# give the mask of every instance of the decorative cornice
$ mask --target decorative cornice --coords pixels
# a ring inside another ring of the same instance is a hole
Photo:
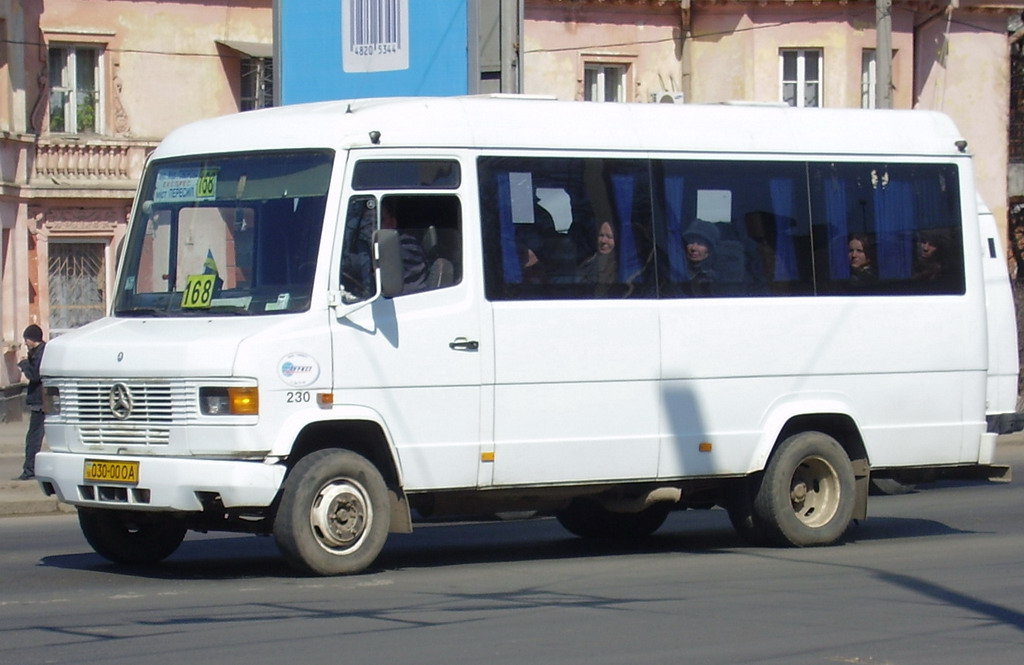
[[[40,233],[44,236],[59,235],[112,235],[120,223],[125,221],[125,213],[121,210],[108,207],[98,208],[42,206],[29,206],[29,215]]]
[[[770,5],[799,6],[839,6],[858,5],[875,6],[876,0],[527,0],[527,4],[542,4],[634,7],[639,6],[662,7],[670,5],[678,6],[684,11],[694,8],[754,5],[762,7]],[[924,12],[942,11],[951,7],[955,10],[974,12],[999,12],[1016,13],[1024,11],[1024,0],[892,0],[893,6]]]

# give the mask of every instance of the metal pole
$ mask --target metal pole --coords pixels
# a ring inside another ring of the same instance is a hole
[[[876,0],[876,78],[875,107],[879,109],[893,109],[892,82],[892,31],[891,12],[892,0]]]

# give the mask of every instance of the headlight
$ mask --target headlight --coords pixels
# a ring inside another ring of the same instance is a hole
[[[58,388],[53,386],[44,387],[43,396],[43,409],[46,414],[60,414],[60,393]]]
[[[254,387],[209,387],[200,389],[199,394],[201,414],[206,415],[258,415],[259,406],[258,389]]]

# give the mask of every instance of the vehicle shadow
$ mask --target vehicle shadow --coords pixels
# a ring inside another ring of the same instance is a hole
[[[783,549],[747,545],[733,530],[724,509],[674,512],[656,534],[643,539],[624,542],[584,540],[568,534],[553,517],[538,517],[524,520],[443,522],[418,525],[413,534],[393,534],[373,567],[364,574],[467,565],[674,553],[701,554],[788,551]],[[176,553],[158,565],[116,565],[91,552],[43,558],[42,565],[60,568],[95,571],[99,573],[152,579],[217,580],[304,577],[289,567],[271,538],[245,535],[190,535]],[[932,520],[914,518],[876,517],[851,526],[844,544],[968,533]]]

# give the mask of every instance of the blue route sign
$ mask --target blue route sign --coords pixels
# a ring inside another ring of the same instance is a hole
[[[274,6],[276,104],[288,104],[346,98],[387,96],[456,95],[470,93],[470,19],[466,0],[276,0]]]

